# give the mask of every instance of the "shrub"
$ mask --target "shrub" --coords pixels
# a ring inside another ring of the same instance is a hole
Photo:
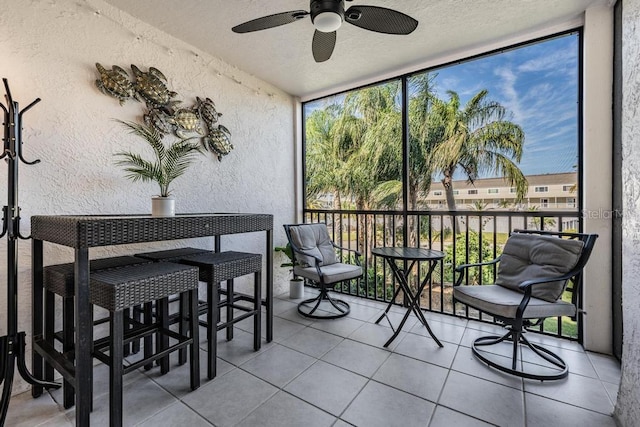
[[[453,271],[456,265],[466,264],[470,264],[489,261],[494,258],[493,247],[489,241],[483,240],[481,247],[478,233],[474,231],[468,231],[468,243],[466,234],[461,234],[457,235],[453,245],[449,246],[445,249],[445,256],[444,260],[445,266],[444,281],[450,283],[454,281]],[[494,270],[494,266],[486,266],[482,268],[476,267],[467,269],[468,281],[469,284],[491,284],[495,279]],[[454,250],[455,252],[455,266],[454,264]]]

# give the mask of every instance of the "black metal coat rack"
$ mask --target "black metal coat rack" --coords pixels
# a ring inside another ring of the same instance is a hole
[[[13,100],[9,87],[7,79],[3,78],[6,95],[7,106],[0,104],[4,113],[4,148],[0,158],[5,160],[8,165],[8,202],[3,208],[3,218],[1,238],[7,235],[7,335],[0,337],[0,380],[3,384],[2,398],[0,402],[0,426],[4,425],[10,400],[14,375],[16,365],[22,378],[30,384],[49,388],[61,386],[57,383],[36,379],[27,369],[25,361],[25,349],[26,345],[25,332],[18,332],[18,239],[28,240],[31,236],[23,236],[20,231],[20,208],[18,204],[18,166],[20,162],[29,165],[37,164],[41,160],[26,161],[22,155],[21,122],[23,114],[40,101],[38,97],[20,112],[18,103]]]

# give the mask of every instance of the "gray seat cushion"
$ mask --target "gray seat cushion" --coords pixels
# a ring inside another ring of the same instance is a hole
[[[330,265],[336,263],[337,259],[334,247],[329,236],[326,225],[322,223],[310,224],[290,226],[290,233],[293,244],[309,255],[305,255],[298,253],[295,254],[297,263],[301,266],[306,267],[316,265],[316,257],[320,259],[320,265]]]
[[[520,291],[519,286],[522,282],[533,279],[550,278],[560,276],[568,272],[578,263],[583,247],[583,242],[579,240],[562,239],[555,237],[527,234],[514,233],[507,241],[500,259],[497,278],[494,284],[516,291]],[[535,285],[532,290],[532,296],[552,303],[562,296],[567,280]]]
[[[362,266],[340,263],[334,263],[332,264],[323,266],[321,269],[325,284],[331,284],[359,277],[363,274]],[[316,282],[321,282],[316,267],[304,267],[298,265],[294,267],[294,275],[306,278]]]
[[[454,298],[458,301],[478,309],[489,314],[506,318],[515,318],[517,309],[523,297],[523,293],[500,286],[496,285],[489,285],[475,286],[472,285],[468,286],[460,286],[454,287]],[[553,302],[549,302],[538,298],[532,297],[529,302],[522,317],[529,319],[562,316],[571,316],[575,315],[576,309],[573,304],[560,300]]]

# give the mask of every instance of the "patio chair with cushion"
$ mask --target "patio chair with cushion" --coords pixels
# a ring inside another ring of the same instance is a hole
[[[309,280],[318,286],[319,292],[316,297],[304,300],[298,306],[298,312],[305,317],[320,319],[333,319],[345,316],[349,313],[350,307],[348,303],[330,296],[329,291],[339,283],[361,277],[364,273],[359,261],[360,253],[354,250],[337,246],[330,239],[326,224],[322,223],[314,224],[300,224],[284,225],[285,231],[293,252],[294,258],[293,274]],[[336,249],[355,253],[355,265],[347,263],[340,262],[336,254]]]
[[[540,325],[547,318],[567,316],[575,320],[579,314],[578,305],[583,272],[597,238],[597,234],[570,233],[530,230],[515,230],[508,239],[500,256],[494,260],[478,264],[459,265],[456,269],[457,278],[454,285],[453,300],[488,314],[506,326],[507,333],[502,336],[484,336],[476,339],[472,346],[473,354],[488,365],[501,371],[525,378],[543,380],[561,379],[568,375],[568,367],[561,357],[541,345],[529,341],[525,336],[528,328]],[[491,266],[498,263],[496,283],[488,285],[462,285],[466,272],[470,267]],[[501,344],[511,345],[506,353],[498,348]],[[565,290],[571,293],[571,300],[566,300]]]

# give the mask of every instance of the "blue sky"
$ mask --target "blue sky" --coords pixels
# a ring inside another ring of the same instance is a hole
[[[521,126],[525,134],[524,152],[519,167],[527,175],[573,172],[578,162],[578,47],[579,39],[577,33],[563,36],[477,59],[428,71],[437,74],[435,81],[435,91],[441,99],[448,99],[447,90],[453,90],[459,94],[462,106],[474,95],[484,88],[488,90],[487,99],[499,102],[509,111],[508,119]],[[305,104],[305,114],[334,102],[339,102],[344,98],[342,94]],[[454,179],[465,179],[464,175],[457,173]]]
[[[567,172],[574,171],[574,167],[578,162],[578,131],[577,127],[578,99],[578,37],[576,33],[490,56],[432,71],[438,74],[435,80],[436,91],[442,99],[448,99],[447,90],[455,90],[460,96],[462,105],[483,88],[489,91],[488,98],[500,102],[510,113],[510,120],[520,125],[525,133],[524,153],[519,167],[527,175]]]

